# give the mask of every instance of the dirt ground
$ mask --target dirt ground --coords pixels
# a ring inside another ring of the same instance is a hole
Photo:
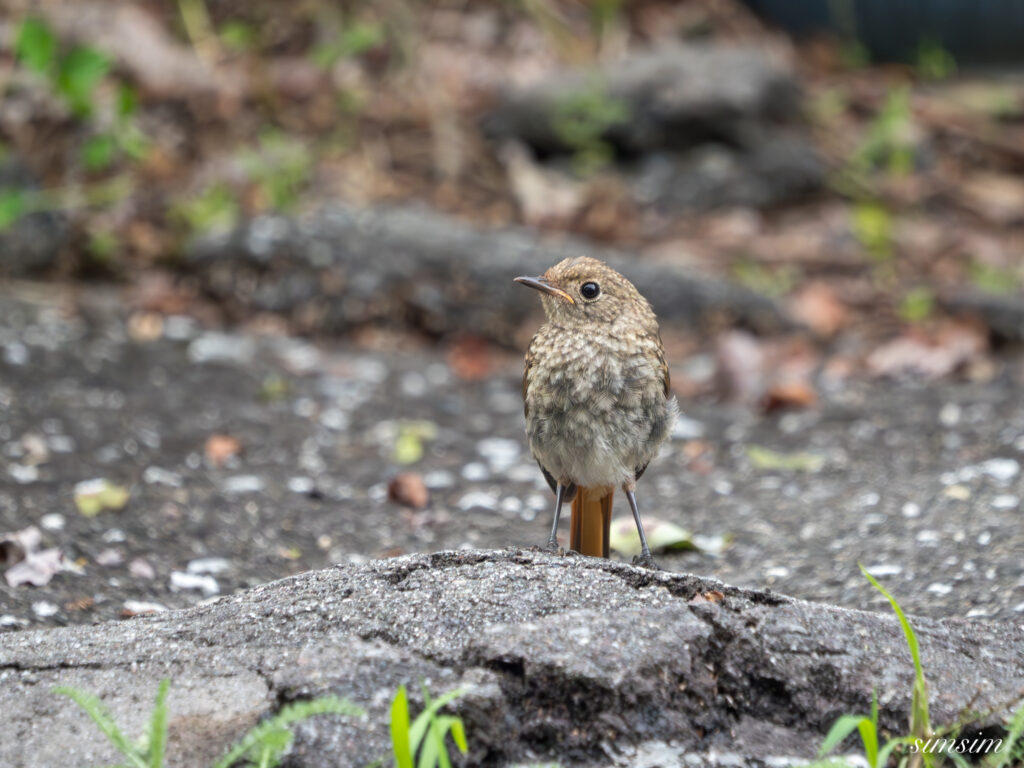
[[[385,351],[277,336],[204,330],[194,319],[171,315],[153,327],[126,313],[117,290],[24,283],[6,286],[0,298],[0,404],[0,531],[40,528],[39,550],[57,547],[65,558],[46,586],[0,584],[0,623],[5,628],[89,622],[192,604],[303,570],[412,552],[541,544],[550,524],[552,496],[525,450],[520,395],[521,357],[499,354],[493,377],[469,381],[440,350],[423,347]],[[822,372],[814,379],[822,400],[814,407],[771,414],[698,396],[684,399],[677,434],[641,481],[638,494],[645,518],[672,522],[692,531],[706,550],[661,553],[662,566],[848,607],[883,608],[883,603],[856,568],[859,561],[881,579],[912,614],[1020,621],[1024,615],[1024,540],[1019,523],[1024,485],[1024,361],[1009,354],[996,358],[986,382],[951,377],[929,385],[851,377],[838,386]],[[91,490],[79,483],[100,478],[131,493],[124,506],[86,517],[75,504]],[[420,510],[388,500],[388,484],[400,471],[416,474],[430,494]],[[708,367],[706,355],[699,353],[670,361],[682,371]]]

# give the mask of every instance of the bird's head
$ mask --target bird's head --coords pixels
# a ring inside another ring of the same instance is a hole
[[[630,317],[644,323],[656,323],[653,312],[648,303],[631,282],[618,272],[597,259],[586,257],[577,257],[563,260],[538,277],[517,277],[514,281],[539,291],[547,318],[551,323],[562,326],[570,326],[584,323],[601,322],[612,323],[623,317]]]

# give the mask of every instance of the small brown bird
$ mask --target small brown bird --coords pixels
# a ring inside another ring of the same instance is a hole
[[[582,554],[608,558],[612,500],[616,486],[624,489],[638,529],[642,550],[637,562],[656,568],[646,540],[635,496],[635,484],[672,429],[679,408],[675,397],[670,394],[670,380],[655,314],[649,304],[628,279],[595,258],[581,257],[563,260],[539,277],[516,277],[515,281],[539,291],[548,322],[533,337],[526,356],[522,391],[529,446],[556,498],[553,525],[547,546],[557,548],[556,534],[563,501],[572,500],[570,547]]]

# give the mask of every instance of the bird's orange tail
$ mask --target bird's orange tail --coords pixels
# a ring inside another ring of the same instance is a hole
[[[570,548],[584,555],[609,558],[610,529],[614,488],[593,487],[589,488],[579,487],[573,500],[571,509]]]

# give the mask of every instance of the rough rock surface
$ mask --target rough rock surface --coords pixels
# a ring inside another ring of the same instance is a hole
[[[628,275],[651,302],[663,323],[697,325],[721,314],[755,329],[776,330],[789,324],[774,302],[749,290],[672,265],[645,263],[624,252],[605,249],[576,239],[544,240],[525,230],[486,231],[430,211],[407,208],[358,209],[330,206],[307,218],[261,217],[245,224],[228,236],[206,238],[194,246],[189,262],[205,290],[214,297],[247,313],[254,310],[280,313],[293,318],[304,331],[338,332],[369,323],[413,326],[435,336],[470,332],[508,344],[526,316],[537,311],[536,297],[510,288],[513,276],[539,273],[568,256],[589,255],[603,259]]]
[[[620,169],[631,179],[635,197],[643,203],[670,210],[682,208],[704,209],[735,205],[763,207],[798,198],[820,187],[823,179],[823,166],[801,130],[800,89],[792,68],[781,55],[760,47],[689,44],[654,48],[611,63],[601,70],[574,70],[554,75],[535,85],[509,91],[482,123],[485,133],[497,141],[515,140],[529,146],[540,159],[555,160],[578,151],[581,134],[612,147]],[[621,120],[600,117],[612,104],[622,111]]]
[[[287,766],[364,765],[386,755],[388,702],[398,684],[425,681],[435,693],[461,686],[468,691],[457,707],[467,726],[471,766],[557,759],[562,766],[786,765],[814,754],[825,730],[839,713],[867,710],[872,690],[878,690],[882,727],[900,733],[907,721],[913,667],[898,623],[892,615],[858,612],[730,586],[689,575],[657,573],[607,561],[518,550],[470,551],[409,556],[304,574],[189,610],[113,623],[6,635],[0,649],[0,762],[6,766],[64,766],[70,753],[79,764],[108,764],[116,755],[82,712],[50,688],[69,684],[97,693],[131,733],[141,729],[158,678],[171,676],[171,765],[200,766],[260,718],[292,700],[333,692],[367,708],[364,718],[321,717],[299,726]],[[1024,638],[1014,626],[917,619],[922,656],[930,677],[934,722],[951,723],[967,709],[1004,711],[1024,691]]]

